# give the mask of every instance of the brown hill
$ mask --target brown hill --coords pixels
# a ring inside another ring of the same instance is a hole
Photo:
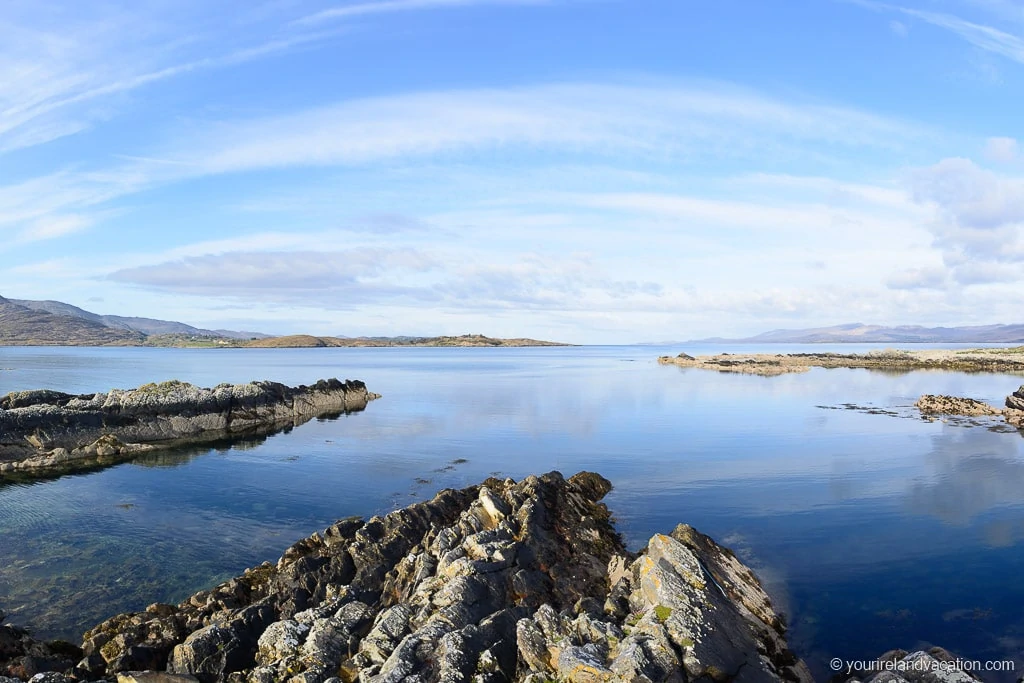
[[[344,346],[341,339],[330,337],[322,337],[299,334],[253,340],[245,343],[244,346],[254,348],[311,348]]]
[[[61,345],[75,346],[138,345],[144,341],[145,335],[136,331],[111,328],[101,323],[27,308],[0,297],[0,345],[46,346]]]

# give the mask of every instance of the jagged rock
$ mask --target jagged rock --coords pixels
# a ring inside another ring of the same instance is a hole
[[[1007,397],[1005,404],[1007,408],[1014,410],[1024,411],[1024,385],[1023,385]]]
[[[153,667],[203,680],[237,683],[413,682],[476,683],[560,680],[591,683],[610,681],[680,682],[689,680],[810,681],[806,668],[786,647],[782,623],[754,576],[730,554],[688,527],[679,527],[669,536],[656,535],[645,552],[635,555],[626,550],[601,501],[611,484],[596,474],[582,473],[568,479],[554,473],[517,481],[492,479],[461,491],[444,490],[432,500],[365,521],[347,519],[290,547],[276,564],[267,563],[176,606],[152,606],[146,612],[115,617],[87,633],[80,670],[93,679],[123,673],[141,648],[158,659]]]
[[[328,414],[360,410],[379,395],[368,392],[363,382],[329,379],[307,386],[291,387],[267,381],[235,385],[223,384],[208,390],[177,381],[146,385],[136,389],[77,396],[49,390],[14,392],[0,398],[0,473],[59,469],[97,462],[113,462],[159,446],[206,441],[231,435],[270,433]]]
[[[167,666],[168,673],[192,674],[205,683],[224,679],[225,675],[252,666],[260,637],[275,619],[275,611],[267,604],[244,607],[236,613],[229,612],[227,616],[222,615],[212,624],[190,634],[184,642],[174,647]]]

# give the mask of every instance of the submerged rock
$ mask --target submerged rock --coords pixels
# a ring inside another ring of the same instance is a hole
[[[118,615],[86,633],[76,677],[103,680],[145,668],[192,676],[203,682],[264,683],[338,683],[554,681],[811,681],[807,668],[786,646],[784,625],[755,576],[728,551],[686,525],[654,538],[641,554],[629,553],[611,524],[609,510],[600,502],[612,485],[597,474],[581,473],[567,479],[556,472],[519,481],[490,479],[480,486],[440,492],[433,500],[367,520],[347,519],[290,547],[276,564],[264,564],[175,606],[153,605],[143,613]]]
[[[320,416],[362,409],[379,395],[368,392],[363,382],[328,379],[309,386],[291,387],[268,381],[234,385],[222,384],[209,390],[177,381],[145,385],[136,389],[77,396],[49,390],[14,392],[0,398],[0,474],[21,471],[44,471],[119,460],[161,446],[175,445],[245,434],[265,433],[294,426]]]

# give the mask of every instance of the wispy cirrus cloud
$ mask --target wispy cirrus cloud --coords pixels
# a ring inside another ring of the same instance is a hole
[[[221,14],[190,0],[153,15],[133,5],[119,4],[81,6],[83,10],[61,14],[56,22],[44,4],[37,8],[25,5],[0,24],[0,154],[45,143],[81,132],[116,114],[108,103],[132,91],[191,73],[235,66],[319,43],[338,35],[340,29],[295,31],[280,29],[281,18],[275,17],[265,25],[248,31],[243,39],[234,37],[237,30],[231,14]],[[150,13],[159,6],[146,6]]]
[[[1024,63],[1024,39],[1020,36],[993,26],[969,20],[953,14],[932,11],[871,0],[841,0],[848,3],[874,10],[898,13],[950,31],[980,49],[997,54],[1014,61]],[[1009,7],[1006,3],[983,3],[994,9],[998,9],[1000,15],[1007,16]],[[1024,15],[1017,18],[1024,19]]]
[[[574,155],[614,156],[625,151],[659,157],[671,156],[746,157],[773,151],[782,155],[820,158],[832,149],[906,149],[927,139],[938,140],[941,134],[920,125],[855,109],[808,101],[790,101],[720,83],[687,84],[667,83],[560,83],[513,88],[434,91],[350,100],[280,116],[205,124],[189,135],[192,147],[179,145],[157,156],[189,163],[201,174],[299,166],[360,165],[395,159],[499,149],[507,153],[555,150]]]
[[[116,158],[117,163],[101,168],[73,169],[0,187],[0,230],[46,213],[79,213],[141,191],[186,180],[254,171],[326,167],[365,167],[400,161],[411,165],[441,158],[473,162],[484,152],[510,161],[542,152],[587,163],[596,159],[613,160],[619,167],[633,163],[753,161],[830,163],[829,154],[863,150],[912,152],[942,137],[938,132],[913,123],[825,103],[784,99],[719,83],[564,83],[500,89],[466,89],[353,99],[288,114],[256,118],[198,122],[138,153]]]
[[[348,19],[368,15],[434,9],[461,8],[491,5],[517,5],[536,6],[552,4],[558,0],[379,0],[375,2],[359,2],[335,7],[302,17],[292,22],[301,25],[307,25]]]

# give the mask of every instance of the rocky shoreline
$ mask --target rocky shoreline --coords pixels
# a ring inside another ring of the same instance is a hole
[[[567,479],[554,472],[520,481],[491,479],[466,489],[441,491],[432,499],[380,517],[344,520],[291,546],[276,564],[265,563],[176,605],[153,604],[143,612],[115,616],[87,632],[80,647],[64,643],[37,643],[13,626],[0,627],[0,674],[41,683],[65,683],[71,680],[116,680],[120,683],[386,683],[469,682],[478,683],[758,681],[811,682],[809,668],[786,646],[786,626],[756,577],[732,553],[687,525],[680,525],[668,535],[656,534],[641,553],[627,551],[602,500],[612,485],[598,474],[581,473]],[[950,655],[936,649],[928,653],[888,652],[886,661],[940,661]],[[911,673],[900,679],[878,674],[873,681],[971,681],[968,676],[924,677]]]
[[[0,399],[0,477],[17,473],[49,473],[117,462],[154,449],[214,441],[227,437],[267,434],[296,426],[314,418],[361,410],[378,395],[368,391],[362,381],[329,379],[307,386],[290,387],[276,382],[262,381],[236,385],[224,384],[208,389],[177,381],[145,385],[135,389],[83,395],[74,395],[48,390],[13,392]]]
[[[659,364],[724,372],[770,376],[806,372],[812,368],[859,368],[893,372],[906,372],[920,370],[932,370],[973,372],[1024,373],[1024,352],[1018,347],[1013,349],[1002,348],[959,350],[921,350],[909,351],[889,349],[860,354],[818,353],[771,354],[733,354],[727,353],[694,357],[684,353],[673,356],[663,356],[658,359]]]

